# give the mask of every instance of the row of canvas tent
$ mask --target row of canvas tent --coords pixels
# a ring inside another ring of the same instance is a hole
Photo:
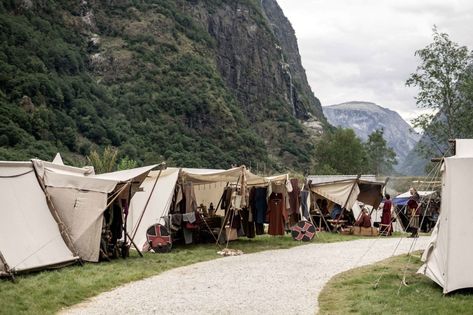
[[[127,224],[130,238],[135,237],[140,248],[146,243],[146,230],[150,225],[161,222],[164,213],[168,211],[178,180],[195,183],[196,195],[198,201],[210,200],[216,203],[225,184],[241,182],[240,186],[266,186],[272,183],[289,183],[288,174],[269,177],[261,177],[251,173],[243,166],[225,170],[190,169],[172,168],[149,172],[159,165],[154,165],[128,170],[96,175],[92,166],[80,168],[64,165],[59,155],[52,163],[39,160],[24,162],[0,162],[0,188],[2,200],[4,204],[0,211],[0,275],[11,275],[21,272],[62,266],[81,260],[95,262],[99,260],[101,236],[104,211],[115,201],[126,201],[118,203],[128,215]]]
[[[146,232],[147,228],[153,224],[158,223],[164,224],[165,219],[169,212],[176,185],[180,182],[190,182],[194,184],[195,197],[197,204],[217,204],[227,183],[236,183],[244,172],[246,185],[253,186],[285,185],[288,191],[292,190],[288,174],[266,177],[261,177],[251,173],[243,167],[227,170],[192,169],[169,168],[163,171],[151,171],[143,183],[141,191],[136,193],[131,202],[127,225],[132,227],[132,235],[136,235],[136,243],[140,249],[147,245]],[[382,192],[386,183],[375,180],[375,176],[340,176],[325,178],[318,176],[310,176],[306,179],[311,182],[310,189],[314,196],[312,202],[315,206],[315,199],[321,197],[335,203],[339,203],[347,209],[353,210],[355,218],[359,216],[360,209],[355,202],[359,201],[377,208],[382,200]]]
[[[197,205],[203,204],[207,205],[212,204],[218,207],[219,201],[226,186],[236,184],[244,189],[251,187],[259,187],[273,185],[284,185],[286,190],[290,191],[292,188],[289,178],[289,174],[284,174],[266,177],[256,175],[252,173],[244,166],[240,166],[226,170],[212,169],[170,168],[160,171],[152,171],[144,181],[140,192],[136,193],[131,203],[127,224],[131,229],[132,235],[136,236],[135,241],[139,249],[145,248],[147,244],[146,231],[149,226],[158,223],[165,224],[165,219],[169,212],[172,200],[176,193],[176,186],[180,183],[192,183],[193,191],[195,195],[195,201]],[[224,215],[220,210],[217,214]]]
[[[22,162],[0,162],[0,192],[3,205],[0,210],[0,275],[11,275],[21,272],[61,266],[75,262],[80,259],[95,262],[99,260],[103,213],[111,202],[119,198],[128,201],[140,186],[150,170],[158,165],[105,174],[95,175],[93,167],[81,168],[66,166],[57,159],[54,163],[37,160]]]

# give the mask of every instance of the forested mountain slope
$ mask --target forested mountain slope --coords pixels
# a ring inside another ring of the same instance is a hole
[[[313,136],[321,132],[327,124],[318,101],[308,85],[301,63],[294,32],[275,0],[154,1],[150,0],[130,1],[9,0],[0,3],[0,159],[19,160],[35,157],[49,159],[57,151],[65,152],[66,159],[79,165],[91,149],[111,145],[119,148],[121,154],[144,164],[166,160],[168,164],[192,167],[228,167],[232,164],[264,165],[267,169],[280,170],[286,169],[305,170],[312,166]]]

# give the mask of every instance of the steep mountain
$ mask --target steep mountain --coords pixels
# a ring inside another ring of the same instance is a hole
[[[399,165],[403,162],[420,138],[418,134],[414,132],[407,122],[404,121],[398,113],[370,102],[349,102],[345,103],[323,107],[324,113],[330,123],[337,127],[352,128],[358,136],[365,141],[372,132],[379,129],[384,129],[384,137],[388,145],[393,148],[397,155]]]
[[[81,163],[90,150],[110,145],[120,148],[120,154],[144,163],[166,160],[170,164],[194,167],[228,167],[232,164],[264,165],[265,169],[288,169],[304,170],[312,165],[313,137],[320,133],[327,124],[319,102],[310,89],[301,63],[294,31],[275,0],[186,0],[168,1],[82,0],[20,0],[0,2],[0,159],[50,158],[55,151],[63,151],[68,162]]]

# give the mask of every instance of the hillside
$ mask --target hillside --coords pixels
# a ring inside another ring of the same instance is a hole
[[[370,102],[349,102],[345,103],[323,107],[324,113],[330,123],[337,127],[352,128],[358,137],[365,141],[372,132],[379,129],[384,129],[384,137],[388,145],[393,148],[397,156],[399,164],[403,162],[420,138],[418,134],[414,132],[407,122],[404,121],[398,113]]]
[[[327,124],[319,102],[310,89],[301,63],[294,32],[275,0],[125,1],[22,0],[0,3],[0,131],[0,159],[18,160],[36,157],[48,159],[57,151],[62,151],[70,163],[81,164],[91,149],[112,145],[119,148],[121,156],[127,156],[141,163],[150,163],[165,160],[171,165],[184,165],[190,167],[228,167],[232,164],[244,164],[276,170],[290,169],[303,170],[312,166],[313,136],[319,134]]]

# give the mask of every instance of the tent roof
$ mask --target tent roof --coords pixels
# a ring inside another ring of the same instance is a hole
[[[347,202],[347,208],[351,209],[356,200],[357,200],[377,208],[382,199],[382,190],[386,182],[376,181],[375,175],[363,175],[358,180],[358,185],[353,186],[356,181],[358,176],[350,175],[323,175],[321,176],[308,176],[307,179],[310,180],[314,179],[311,184],[311,190],[321,196],[339,204],[342,206]]]
[[[424,197],[432,195],[436,193],[436,191],[417,191],[418,194],[422,197]],[[407,191],[395,197],[396,198],[410,198],[411,195],[409,191]]]
[[[357,179],[358,175],[308,175],[307,178],[308,181],[312,181],[312,185],[324,184],[328,184],[333,182],[346,181],[351,181]],[[383,182],[377,181],[376,176],[374,175],[361,175],[360,179],[358,180],[365,182],[374,182],[385,183]]]
[[[106,173],[95,175],[94,178],[113,180],[120,182],[127,182],[131,180],[138,181],[142,182],[146,177],[149,171],[159,166],[157,163],[153,165],[136,168],[125,170]]]
[[[410,192],[408,191],[406,192],[401,194],[392,199],[392,202],[396,205],[398,205],[403,206],[407,204],[407,202],[411,196]],[[420,196],[423,197],[427,197],[432,196],[436,194],[436,191],[417,191]]]
[[[247,170],[245,166],[241,166],[225,170],[207,170],[203,169],[196,171],[196,169],[182,169],[180,175],[183,180],[192,182],[196,184],[200,184],[220,182],[237,182],[241,175],[244,170],[247,182],[249,183],[255,181],[261,180],[262,182],[262,177],[254,174]]]
[[[52,162],[53,164],[64,165],[64,164],[61,154],[58,152],[55,156]]]

